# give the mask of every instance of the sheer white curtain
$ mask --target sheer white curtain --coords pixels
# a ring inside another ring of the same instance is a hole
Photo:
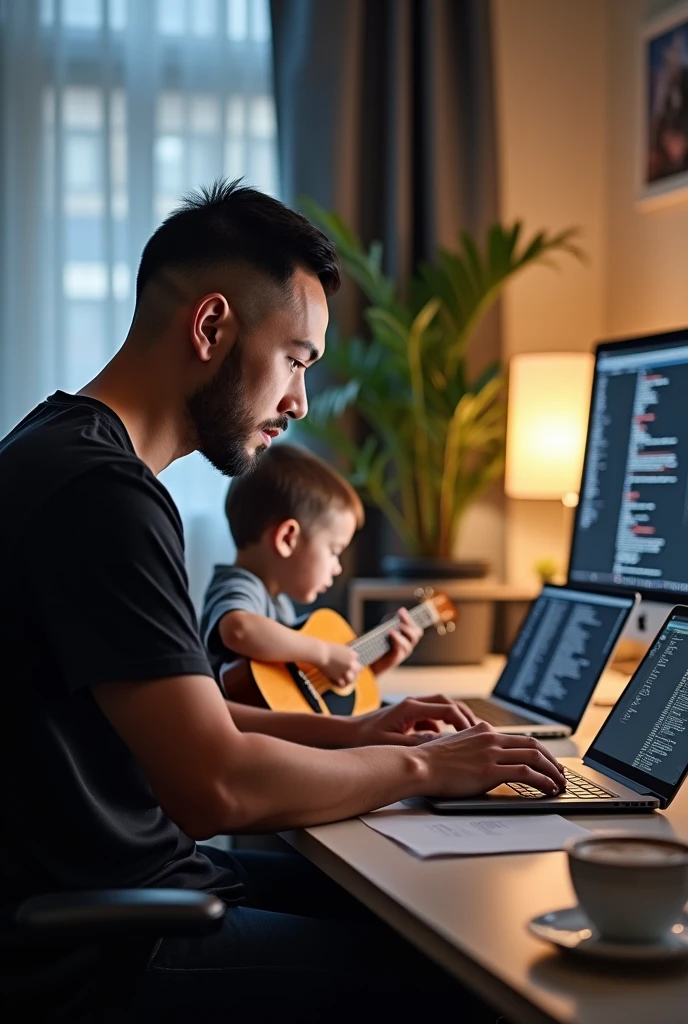
[[[54,388],[76,391],[105,363],[125,337],[132,311],[136,270],[143,244],[184,192],[221,174],[240,177],[275,195],[277,191],[276,132],[271,73],[269,0],[0,0],[0,436]],[[212,562],[232,556],[222,512],[226,481],[196,454],[172,466],[161,478],[172,492],[184,519],[190,580],[195,601],[200,599]]]

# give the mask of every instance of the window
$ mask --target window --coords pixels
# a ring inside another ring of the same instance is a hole
[[[270,193],[277,193],[276,130],[271,75],[269,0],[0,0],[0,129],[0,221],[0,435],[4,433],[54,389],[77,390],[102,368],[123,341],[131,321],[137,265],[144,243],[184,192],[221,175],[240,177]],[[198,602],[214,562],[232,555],[222,511],[226,482],[198,455],[174,463],[163,475],[184,519],[191,593]]]
[[[272,194],[277,194],[275,114],[270,72],[270,24],[267,0],[40,0],[40,43],[45,71],[42,105],[42,133],[47,259],[53,260],[56,358],[60,386],[71,391],[93,376],[119,345],[130,323],[137,260],[147,237],[176,204],[183,193],[222,174],[243,178]]]

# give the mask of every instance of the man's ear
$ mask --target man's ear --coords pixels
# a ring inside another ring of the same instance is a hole
[[[299,523],[293,518],[280,523],[274,530],[273,537],[273,542],[276,550],[279,555],[284,558],[289,558],[294,552],[301,534],[301,529]]]
[[[191,330],[191,341],[197,357],[203,362],[209,362],[220,354],[223,358],[238,336],[238,324],[236,316],[223,294],[217,292],[208,294],[197,302],[192,313]]]

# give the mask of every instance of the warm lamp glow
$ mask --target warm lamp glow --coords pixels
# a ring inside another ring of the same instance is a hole
[[[514,498],[561,499],[568,507],[577,504],[586,435],[594,360],[590,353],[530,353],[514,356],[510,363],[505,488],[507,495]]]

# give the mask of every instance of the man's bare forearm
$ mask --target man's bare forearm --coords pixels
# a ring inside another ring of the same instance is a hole
[[[351,817],[402,798],[423,793],[427,788],[427,764],[418,748],[386,747],[365,747],[354,750],[323,751],[282,741],[273,737],[259,734],[244,734],[236,748],[226,777],[227,805],[232,807],[232,820],[222,824],[218,831],[261,832],[319,824]]]
[[[162,808],[190,836],[199,840],[222,832],[261,831],[323,823],[355,815],[405,797],[429,793],[470,796],[485,792],[505,782],[520,782],[552,795],[565,787],[565,779],[554,758],[532,737],[500,736],[483,723],[417,746],[365,746],[344,750],[323,750],[252,732],[238,730],[214,680],[206,675],[183,675],[141,682],[100,683],[91,689],[103,715],[137,760]],[[409,721],[405,712],[391,728],[404,730]],[[417,716],[417,709],[408,712],[412,723]],[[355,720],[365,723],[367,715]]]
[[[244,733],[258,733],[272,736],[295,743],[313,747],[331,749],[347,747],[355,744],[355,720],[349,717],[302,714],[298,713],[282,713],[226,701],[228,708],[237,727]]]

